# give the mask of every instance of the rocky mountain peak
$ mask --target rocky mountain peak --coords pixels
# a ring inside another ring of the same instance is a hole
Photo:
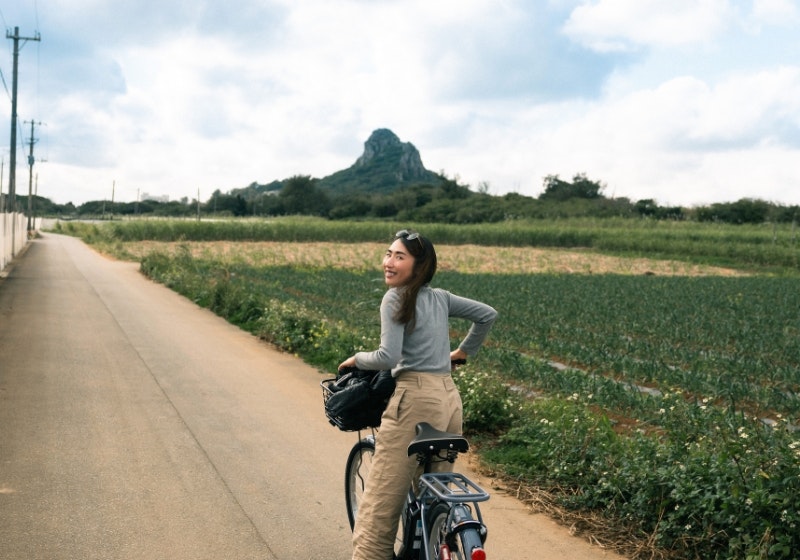
[[[366,167],[384,161],[393,161],[396,166],[397,178],[400,182],[427,178],[430,174],[424,167],[418,150],[409,142],[403,143],[391,130],[383,128],[374,130],[364,145],[364,152],[356,161],[354,167]]]

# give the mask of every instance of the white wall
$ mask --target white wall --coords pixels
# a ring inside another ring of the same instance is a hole
[[[22,250],[28,241],[27,226],[27,219],[25,215],[21,213],[2,213],[0,216],[0,271],[4,270],[11,260],[15,256]]]

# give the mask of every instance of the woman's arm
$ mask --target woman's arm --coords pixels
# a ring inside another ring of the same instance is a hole
[[[390,289],[383,297],[380,309],[381,327],[380,344],[378,349],[372,352],[358,352],[352,358],[352,364],[360,369],[369,370],[383,370],[395,368],[402,358],[403,341],[405,328],[403,324],[397,322],[394,317],[399,301],[399,296],[396,291]],[[343,364],[351,362],[349,357]]]
[[[450,316],[469,320],[473,322],[466,336],[459,345],[458,350],[466,356],[473,356],[482,345],[497,317],[497,312],[493,307],[478,301],[450,294]]]

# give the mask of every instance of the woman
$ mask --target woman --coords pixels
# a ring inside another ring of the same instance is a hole
[[[462,433],[462,402],[450,374],[452,361],[465,359],[478,351],[496,318],[497,312],[488,305],[428,286],[436,272],[437,260],[433,244],[418,233],[403,230],[397,233],[383,260],[384,281],[388,288],[380,306],[381,328],[380,347],[372,352],[360,352],[341,363],[339,368],[355,366],[364,370],[391,370],[397,382],[395,391],[383,415],[373,462],[355,524],[353,538],[354,549],[353,560],[391,560],[398,521],[417,466],[416,459],[407,455],[407,447],[415,435],[415,425],[424,420],[439,430]],[[450,351],[449,317],[457,317],[472,321],[471,329],[456,350]],[[437,463],[439,470],[453,467],[449,462]]]

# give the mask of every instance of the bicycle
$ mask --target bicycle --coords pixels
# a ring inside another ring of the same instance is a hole
[[[468,451],[468,441],[462,436],[437,430],[424,421],[416,426],[416,436],[407,449],[409,456],[415,455],[423,470],[418,480],[418,489],[416,493],[410,488],[399,523],[394,555],[396,560],[486,560],[486,555],[483,547],[488,534],[478,503],[489,499],[489,494],[461,473],[430,473],[432,462],[445,460],[453,463],[458,454]],[[375,447],[375,432],[358,441],[350,451],[345,468],[345,488],[347,512],[352,531]]]
[[[408,447],[408,456],[415,456],[422,471],[414,488],[409,489],[405,505],[399,521],[394,553],[394,560],[486,560],[484,547],[488,532],[478,504],[489,499],[490,495],[462,474],[453,472],[433,473],[430,468],[434,463],[444,461],[453,463],[459,454],[468,451],[468,441],[462,435],[438,431],[425,421],[416,425],[416,435]],[[358,429],[358,440],[349,453],[345,468],[345,500],[349,523],[352,531],[375,451],[376,429],[371,427],[371,433],[363,437]],[[324,399],[330,396],[329,385],[332,379],[321,382]],[[344,429],[339,418],[328,416],[331,423],[346,431],[357,431]]]

